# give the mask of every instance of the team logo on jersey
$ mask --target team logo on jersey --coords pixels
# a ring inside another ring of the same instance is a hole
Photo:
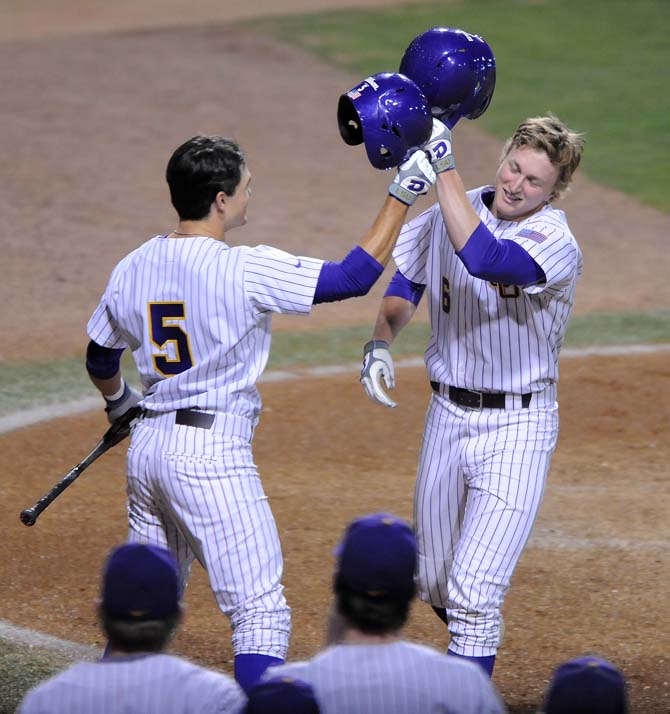
[[[520,229],[516,235],[523,238],[527,238],[537,243],[541,243],[547,240],[547,236],[537,231],[529,229]]]

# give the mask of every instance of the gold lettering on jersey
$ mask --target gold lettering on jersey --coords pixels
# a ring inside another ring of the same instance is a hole
[[[188,335],[180,323],[186,320],[186,310],[184,301],[172,301],[168,302],[148,302],[148,322],[151,342],[157,347],[160,354],[152,354],[154,369],[162,376],[169,377],[183,372],[191,368],[194,364]]]
[[[442,275],[442,309],[444,313],[450,313],[450,304],[451,300],[450,295],[450,286],[448,278]]]
[[[512,299],[520,297],[521,291],[518,286],[491,282],[490,285],[496,290],[497,290],[500,297],[506,299],[510,298]]]

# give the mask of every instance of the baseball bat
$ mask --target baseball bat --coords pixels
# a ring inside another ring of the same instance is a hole
[[[20,514],[20,521],[27,526],[31,526],[35,524],[40,514],[69,486],[80,476],[82,472],[108,450],[122,441],[128,436],[135,421],[143,411],[141,407],[137,406],[130,409],[113,423],[90,453],[86,456],[75,466],[43,496],[31,507],[23,510]]]

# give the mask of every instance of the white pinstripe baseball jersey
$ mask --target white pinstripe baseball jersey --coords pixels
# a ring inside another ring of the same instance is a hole
[[[581,253],[562,212],[548,205],[519,223],[495,218],[482,201],[482,193],[492,190],[490,186],[468,191],[468,196],[477,214],[497,239],[508,239],[519,243],[542,268],[546,276],[546,283],[524,287],[494,285],[469,274],[450,243],[438,204],[434,205],[403,228],[393,254],[398,269],[411,281],[427,285],[432,333],[425,355],[429,378],[434,381],[472,390],[515,393],[539,392],[556,381],[558,376],[558,357],[574,300],[576,284],[582,269]]]
[[[487,209],[485,196],[494,189],[486,186],[467,193],[476,213],[496,239],[509,239],[521,245],[544,271],[546,282],[523,287],[492,284],[469,274],[450,241],[438,203],[404,226],[393,254],[398,269],[411,281],[425,285],[432,333],[424,356],[430,381],[441,385],[430,401],[424,427],[414,498],[414,523],[418,546],[418,580],[420,597],[446,612],[451,638],[448,649],[459,655],[481,658],[495,656],[500,640],[500,610],[516,565],[529,536],[539,510],[559,428],[556,386],[559,356],[582,267],[581,253],[562,212],[547,204],[521,222],[499,220]],[[476,398],[466,406],[450,401],[448,386],[474,391],[503,393],[503,408],[479,408]]]
[[[308,661],[287,664],[272,668],[266,672],[266,677],[291,676],[309,683],[313,687],[322,714],[412,714],[424,712],[442,712],[446,714],[501,714],[505,709],[495,688],[479,667],[461,659],[449,657],[424,646],[404,641],[398,641],[386,644],[367,645],[359,644],[340,644],[324,650]]]
[[[88,323],[88,334],[96,343],[109,348],[131,348],[142,381],[148,413],[133,430],[127,456],[129,541],[154,543],[172,550],[180,566],[182,587],[186,584],[194,557],[207,571],[213,593],[221,610],[231,619],[234,654],[256,654],[285,659],[290,633],[290,611],[283,596],[281,548],[277,529],[253,459],[251,444],[262,403],[255,384],[266,366],[270,347],[272,314],[276,312],[304,315],[310,311],[323,260],[291,255],[273,247],[229,247],[226,243],[206,237],[172,239],[159,235],[138,248],[116,266],[100,303]],[[206,425],[195,423],[192,411],[189,424],[181,422],[178,410],[194,410],[196,417],[206,415]]]
[[[205,237],[173,239],[159,235],[138,248],[121,261],[114,270],[101,302],[88,323],[88,334],[97,344],[112,348],[131,347],[146,395],[144,405],[151,409],[163,412],[192,406],[256,419],[260,409],[260,400],[255,385],[267,362],[270,346],[272,313],[306,314],[310,311],[322,260],[292,255],[268,246],[230,248],[226,243]]]
[[[92,663],[86,662],[77,663],[28,692],[18,710],[22,714],[125,714],[236,714],[244,709],[246,697],[234,680],[226,675],[207,670],[180,658],[163,654],[153,654],[110,659]]]

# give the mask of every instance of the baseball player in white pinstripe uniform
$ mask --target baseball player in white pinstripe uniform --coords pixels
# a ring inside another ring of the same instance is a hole
[[[396,406],[384,389],[395,387],[389,345],[413,315],[423,292],[427,290],[432,334],[424,356],[433,392],[426,417],[415,492],[414,517],[420,552],[418,574],[421,598],[429,602],[450,629],[449,653],[472,658],[491,674],[501,633],[500,609],[516,564],[537,516],[558,431],[556,388],[559,355],[582,267],[581,253],[562,212],[550,204],[567,188],[583,154],[583,138],[552,115],[525,120],[505,145],[494,185],[466,192],[455,168],[449,129],[436,119],[426,150],[437,173],[437,203],[404,227],[393,255],[398,269],[382,302],[372,339],[365,347],[361,380],[369,397],[383,405]]]
[[[328,635],[329,646],[309,661],[290,663],[268,670],[266,677],[294,677],[311,684],[323,714],[403,714],[423,712],[443,712],[447,714],[500,714],[505,710],[496,689],[479,667],[469,662],[447,656],[430,648],[402,640],[401,631],[407,619],[415,593],[416,541],[410,526],[392,514],[376,513],[356,519],[348,527],[337,551],[338,560],[334,580],[334,603],[330,613]]]
[[[194,137],[179,147],[169,161],[166,176],[179,222],[174,232],[151,239],[122,260],[113,271],[103,298],[88,323],[87,370],[106,400],[110,422],[141,401],[146,414],[133,431],[127,457],[129,540],[168,546],[178,558],[184,587],[194,557],[205,567],[219,607],[231,620],[236,678],[247,690],[268,665],[283,661],[289,644],[290,616],[281,585],[282,556],[276,527],[253,460],[251,442],[262,405],[256,383],[268,361],[272,313],[307,315],[313,304],[366,294],[384,269],[411,202],[431,187],[435,175],[423,151],[416,152],[397,171],[382,210],[362,242],[339,263],[287,253],[269,246],[228,246],[228,231],[245,223],[251,176],[238,144],[224,137]],[[122,350],[130,347],[142,381],[143,395],[129,388],[118,369]]]
[[[164,652],[181,619],[179,576],[174,558],[168,550],[153,545],[125,544],[112,550],[107,560],[102,581],[99,620],[110,643],[106,655],[97,662],[79,662],[33,689],[25,696],[19,708],[21,714],[219,714],[238,714],[244,710],[246,697],[235,681],[227,675],[208,670]]]

